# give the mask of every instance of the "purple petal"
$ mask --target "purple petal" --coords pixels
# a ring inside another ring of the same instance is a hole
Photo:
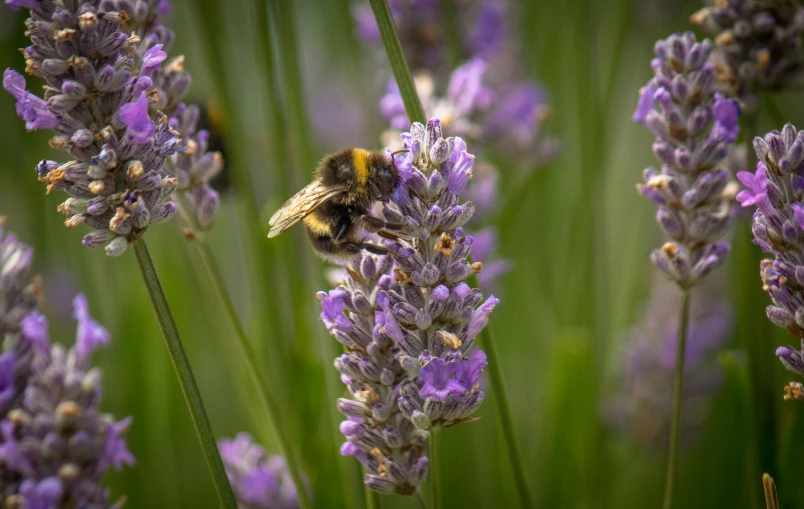
[[[649,83],[640,90],[640,95],[637,108],[633,115],[632,120],[637,123],[643,124],[645,123],[648,112],[652,110],[654,106],[654,95],[656,90],[651,83]]]
[[[150,77],[155,70],[159,68],[161,64],[167,57],[167,52],[162,51],[163,45],[161,44],[156,44],[145,52],[141,69],[140,76],[146,76]]]
[[[124,105],[120,107],[120,120],[128,127],[127,134],[138,144],[145,144],[156,132],[156,128],[150,118],[148,112],[148,99],[146,93],[142,92],[136,101]]]
[[[87,299],[84,294],[77,294],[73,301],[74,311],[74,317],[78,323],[76,335],[76,353],[81,358],[86,358],[93,350],[99,346],[108,344],[110,340],[110,336],[108,331],[97,323],[89,314]]]

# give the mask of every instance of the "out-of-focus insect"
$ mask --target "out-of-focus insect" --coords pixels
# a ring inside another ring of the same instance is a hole
[[[308,237],[315,252],[325,259],[342,262],[350,259],[364,249],[375,254],[387,254],[387,248],[366,241],[362,234],[362,229],[395,239],[395,232],[404,229],[401,223],[390,223],[370,215],[368,211],[374,202],[390,195],[397,186],[398,174],[396,167],[383,152],[372,152],[357,148],[350,148],[327,156],[318,166],[313,181],[283,204],[269,221],[271,227],[268,237],[274,237],[298,222],[303,221]]]

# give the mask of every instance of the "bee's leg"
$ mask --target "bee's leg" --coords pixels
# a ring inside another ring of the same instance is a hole
[[[391,253],[386,247],[375,244],[369,243],[363,243],[362,248],[371,253],[379,255],[385,255]]]
[[[387,222],[379,218],[368,215],[364,215],[360,218],[365,229],[371,232],[379,233],[383,230],[390,231],[399,231],[405,229],[405,225],[401,223]]]
[[[411,240],[410,237],[402,236],[397,234],[392,231],[382,229],[374,232],[381,237],[392,240]]]
[[[358,242],[351,241],[338,244],[338,248],[350,253],[356,254],[365,249],[365,250],[374,254],[383,255],[388,254],[390,251],[383,246],[366,242]]]
[[[337,244],[343,243],[348,236],[350,229],[351,223],[348,221],[342,221],[337,232],[333,238],[333,242]]]

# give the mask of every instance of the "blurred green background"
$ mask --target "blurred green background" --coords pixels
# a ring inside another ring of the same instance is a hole
[[[649,131],[630,122],[639,87],[649,79],[653,42],[675,31],[690,29],[687,17],[701,4],[663,0],[603,2],[567,0],[513,2],[523,74],[542,82],[554,112],[548,128],[562,143],[561,156],[517,187],[500,166],[501,208],[494,221],[500,230],[501,254],[516,264],[500,283],[501,302],[492,320],[529,482],[539,508],[658,507],[664,480],[665,447],[646,448],[605,422],[601,411],[622,367],[622,331],[634,323],[655,275],[647,254],[662,242],[654,220],[655,208],[633,189],[644,167],[654,164]],[[315,291],[326,289],[325,266],[311,255],[299,229],[268,242],[265,218],[307,179],[318,158],[344,145],[376,147],[385,124],[376,106],[390,68],[357,38],[348,0],[277,2],[269,9],[260,1],[175,0],[171,24],[177,35],[170,55],[184,54],[193,79],[190,99],[207,105],[221,130],[229,168],[249,172],[255,185],[248,189],[227,188],[210,242],[284,411],[282,417],[313,488],[318,507],[364,507],[358,463],[341,455],[334,399],[344,392],[332,363],[339,347],[319,322]],[[81,232],[66,230],[55,208],[66,196],[45,194],[32,169],[41,158],[64,158],[48,150],[46,133],[26,133],[9,94],[0,94],[0,211],[21,239],[36,248],[36,266],[46,282],[45,310],[55,340],[73,341],[69,305],[72,293],[86,292],[93,315],[113,333],[113,344],[95,356],[105,372],[105,408],[117,416],[134,415],[128,439],[138,465],[108,476],[114,494],[127,496],[127,507],[215,507],[218,503],[131,251],[118,260],[80,245]],[[804,456],[804,405],[782,401],[782,386],[791,378],[774,357],[775,346],[797,341],[767,322],[758,272],[759,249],[748,243],[748,223],[735,223],[733,255],[721,275],[737,316],[732,336],[718,357],[727,379],[682,457],[676,507],[762,507],[761,472],[775,476],[783,508],[804,507],[804,485],[797,459]],[[273,436],[252,391],[229,326],[193,247],[182,236],[179,220],[149,230],[147,237],[218,438],[246,429],[274,452]],[[513,507],[517,501],[493,404],[489,397],[477,421],[442,432],[445,507]],[[24,15],[4,10],[0,16],[0,68],[23,69]],[[773,98],[792,122],[801,125],[801,102],[791,94]],[[415,500],[383,495],[382,507],[414,507]],[[780,119],[761,111],[760,131],[781,127]],[[330,96],[321,87],[337,83],[340,95]],[[263,219],[258,225],[249,199]]]

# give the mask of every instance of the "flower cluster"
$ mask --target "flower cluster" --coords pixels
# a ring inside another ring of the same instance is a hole
[[[390,203],[385,203],[381,212],[387,221],[405,224],[405,236],[385,241],[388,256],[361,255],[347,267],[345,281],[330,293],[319,292],[323,310],[321,316],[330,333],[348,350],[334,362],[353,398],[338,400],[338,409],[348,417],[340,427],[347,439],[341,453],[357,457],[369,472],[364,479],[368,487],[380,492],[410,494],[426,477],[428,459],[423,454],[423,444],[430,430],[468,421],[485,396],[479,385],[486,362],[485,353],[472,347],[498,300],[491,295],[484,303],[479,289],[472,289],[465,281],[482,270],[482,264],[467,261],[474,238],[463,235],[461,227],[471,218],[475,206],[470,202],[461,203],[460,195],[471,177],[474,159],[461,138],[443,138],[439,121],[433,118],[426,127],[415,122],[403,137],[403,144],[409,152],[395,161],[402,180]]]
[[[124,30],[130,18],[125,11],[114,10],[113,2],[104,2],[101,8],[97,2],[82,1],[67,4],[44,0],[31,7],[31,17],[25,22],[32,45],[23,50],[27,72],[47,81],[43,99],[26,90],[25,79],[15,71],[6,70],[3,79],[4,88],[16,98],[18,115],[25,120],[27,129],[52,129],[55,133],[50,143],[52,147],[68,152],[75,159],[63,164],[45,159],[37,167],[38,178],[48,185],[48,190],[65,190],[72,196],[58,207],[68,218],[65,224],[70,228],[85,223],[97,230],[84,237],[84,245],[91,246],[105,244],[108,255],[119,255],[151,225],[167,220],[175,211],[175,205],[168,198],[176,186],[176,179],[168,176],[164,169],[165,159],[176,151],[179,139],[163,115],[154,123],[149,116],[149,103],[152,99],[153,73],[167,56],[159,44],[139,54],[140,38],[136,33],[128,36]]]
[[[801,39],[804,28],[804,9],[796,2],[789,0],[723,0],[692,15],[691,21],[700,26],[714,37],[719,68],[720,81],[726,84],[732,92],[746,99],[759,88],[778,89],[800,83],[804,75],[804,56]]]
[[[28,313],[15,328],[4,329],[3,353],[0,357],[0,462],[2,494],[6,507],[62,509],[74,507],[112,508],[108,490],[100,483],[111,466],[116,469],[135,463],[123,436],[131,419],[116,421],[111,415],[102,413],[99,408],[102,392],[100,371],[90,366],[89,357],[94,349],[109,342],[109,333],[89,316],[86,298],[80,294],[72,301],[77,325],[75,345],[69,349],[49,343],[47,323],[31,304],[25,304]],[[0,257],[3,261],[0,294],[13,297],[21,288],[27,289],[25,281],[30,262],[30,249],[8,236],[0,237]]]
[[[603,413],[612,425],[630,433],[638,443],[652,447],[659,447],[666,444],[672,415],[672,384],[668,383],[675,371],[678,319],[678,290],[671,284],[663,282],[657,285],[639,318],[638,325],[627,331],[622,351],[623,356],[618,391],[607,403]],[[705,417],[708,404],[722,386],[724,378],[722,369],[714,357],[729,336],[732,313],[730,307],[706,284],[692,296],[690,321],[685,352],[682,436],[692,437]]]
[[[514,72],[500,69],[501,64],[486,52],[482,54],[468,53],[466,63],[456,67],[448,77],[441,77],[432,69],[416,68],[414,81],[425,111],[431,117],[439,118],[444,128],[472,142],[495,145],[511,164],[526,170],[546,164],[557,154],[559,146],[557,141],[547,136],[544,127],[551,114],[551,109],[547,104],[545,95],[540,86],[530,81],[515,79]],[[407,128],[410,124],[397,84],[391,79],[380,102],[380,110],[389,122],[392,129],[383,135],[387,147],[397,138],[400,130]],[[490,83],[489,76],[497,78]],[[507,77],[501,79],[503,72]]]
[[[461,227],[472,218],[475,207],[471,202],[461,203],[460,196],[472,176],[474,157],[466,151],[466,143],[460,138],[443,138],[439,120],[431,119],[426,126],[415,122],[408,133],[403,134],[403,145],[409,152],[398,158],[397,165],[404,184],[399,187],[392,206],[385,206],[382,211],[386,220],[404,224],[411,238],[385,241],[397,264],[395,280],[399,290],[387,292],[377,300],[383,312],[384,330],[399,349],[399,363],[411,376],[400,384],[400,409],[420,429],[451,425],[468,419],[485,397],[479,386],[481,374],[486,365],[485,353],[472,349],[478,335],[487,323],[489,315],[499,301],[493,295],[483,301],[481,290],[468,286],[466,280],[482,271],[482,263],[469,263],[468,258],[474,239],[464,235]]]
[[[749,188],[740,192],[737,198],[744,207],[756,207],[753,219],[753,229],[754,240],[765,252],[773,255],[773,259],[764,259],[761,264],[761,275],[764,289],[769,293],[773,304],[767,307],[767,315],[774,324],[785,328],[796,337],[804,338],[804,236],[804,131],[797,131],[793,125],[787,123],[781,132],[775,131],[754,139],[753,146],[759,161],[755,172],[740,172],[737,177]],[[776,353],[786,368],[804,377],[804,353],[783,345]]]
[[[9,6],[31,8],[26,28],[32,44],[23,50],[27,72],[46,81],[44,97],[39,97],[27,90],[24,77],[11,69],[4,71],[3,86],[16,100],[17,113],[26,123],[27,130],[46,129],[55,131],[49,145],[75,158],[65,163],[43,159],[36,167],[38,178],[52,190],[65,190],[70,196],[58,209],[67,216],[66,226],[72,228],[85,223],[96,230],[84,236],[83,243],[89,247],[104,245],[108,255],[120,255],[152,225],[167,221],[177,210],[169,196],[178,188],[187,194],[202,227],[208,227],[217,208],[217,197],[207,183],[220,168],[220,157],[206,153],[206,134],[196,131],[192,109],[178,102],[189,86],[190,78],[182,69],[182,56],[161,67],[174,34],[158,22],[169,10],[167,2],[152,1],[133,4],[124,0],[57,2],[50,0],[11,2]]]
[[[268,457],[264,449],[256,443],[248,433],[240,433],[233,439],[219,440],[218,445],[227,474],[240,507],[252,509],[295,509],[300,507],[298,496],[286,468],[283,458],[278,456]]]
[[[381,292],[389,291],[393,282],[391,271],[393,264],[393,257],[364,254],[347,267],[345,282],[328,293],[320,292],[318,296],[322,304],[321,317],[330,333],[346,348],[346,352],[335,360],[335,365],[352,397],[339,399],[336,406],[348,418],[339,426],[347,441],[341,447],[342,454],[356,457],[367,470],[364,480],[367,486],[378,492],[409,494],[426,478],[428,458],[423,455],[426,433],[418,430],[400,411],[398,403],[400,382],[407,376],[397,357],[397,350],[391,338],[384,332],[382,311],[377,301]]]
[[[740,111],[736,101],[725,98],[715,91],[715,65],[708,60],[712,49],[710,40],[697,42],[693,33],[673,35],[655,44],[656,57],[651,62],[655,75],[640,92],[639,104],[633,117],[636,122],[644,124],[656,137],[652,150],[662,164],[661,170],[650,167],[644,171],[644,184],[637,186],[640,192],[659,206],[657,220],[669,241],[651,255],[653,263],[684,289],[692,286],[725,261],[729,250],[729,243],[719,241],[728,229],[731,219],[729,197],[725,191],[729,178],[728,172],[719,168],[739,132],[738,118]]]

